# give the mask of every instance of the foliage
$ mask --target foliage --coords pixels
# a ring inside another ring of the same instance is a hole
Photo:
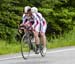
[[[35,1],[31,0],[0,0],[0,39],[8,40],[11,41],[15,41],[15,37],[18,31],[17,31],[19,23],[21,22],[22,12],[23,14],[23,8],[28,5],[30,6],[34,6],[38,7],[39,11],[40,12],[41,12],[46,19],[48,26],[47,31],[47,35],[50,36],[52,34],[58,34],[62,33],[61,34],[65,32],[68,32],[69,30],[73,30],[72,29],[75,24],[75,18],[74,20],[75,16],[75,3],[74,5],[75,1],[73,0],[33,0]]]
[[[59,32],[59,35],[61,31],[61,33],[66,31],[67,31],[67,32],[73,28],[74,20],[73,19],[75,16],[75,12],[67,8],[60,8],[60,10],[58,9],[45,9],[47,8],[42,9],[44,8],[40,9],[42,8],[39,9],[40,11],[46,19],[48,23],[48,28],[47,32],[50,32],[50,30],[52,34],[54,32],[58,34]]]

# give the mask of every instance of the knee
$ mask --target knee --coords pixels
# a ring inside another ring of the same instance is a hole
[[[38,37],[38,32],[34,32],[34,37]]]
[[[46,36],[45,35],[45,33],[41,32],[40,35],[42,37]]]

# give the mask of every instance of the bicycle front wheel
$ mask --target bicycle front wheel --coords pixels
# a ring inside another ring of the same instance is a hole
[[[21,40],[21,53],[23,58],[26,59],[29,57],[30,51],[30,43],[29,45],[30,39],[28,38],[28,34],[24,34],[24,35]]]

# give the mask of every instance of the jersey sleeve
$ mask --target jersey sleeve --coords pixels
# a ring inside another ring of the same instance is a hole
[[[24,24],[27,20],[27,18],[25,14],[23,14],[22,19],[22,24]]]

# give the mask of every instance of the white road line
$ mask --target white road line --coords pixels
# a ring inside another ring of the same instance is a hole
[[[50,52],[50,51],[46,53],[56,53],[60,52],[67,51],[75,50],[75,48],[70,48],[68,49],[56,50]]]
[[[63,52],[64,51],[68,51],[75,50],[75,48],[68,48],[70,49],[65,49],[59,50],[49,51],[45,54],[56,53]],[[10,57],[10,56],[7,58],[0,59],[0,61],[13,59],[19,58],[23,57],[21,55],[20,56]],[[32,53],[30,56],[35,56],[37,55]]]

